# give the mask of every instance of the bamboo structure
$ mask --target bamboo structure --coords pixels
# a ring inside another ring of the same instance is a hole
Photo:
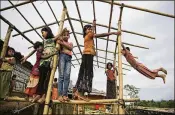
[[[131,44],[130,43],[122,42],[122,43],[126,45],[135,47],[143,49],[150,49],[148,48],[143,46]],[[107,40],[107,38],[102,37],[100,37],[98,38],[97,39]],[[108,41],[111,41],[116,43],[116,41],[111,39],[108,39]],[[76,32],[75,31],[76,34],[83,35],[82,33]]]
[[[123,100],[123,79],[122,72],[123,74],[122,69],[122,60],[121,47],[121,43],[122,43],[121,39],[121,35],[119,35],[117,40],[118,42],[118,64],[119,70],[118,68],[119,82],[119,99],[122,100]],[[119,20],[118,21],[118,26],[120,32],[121,29],[121,21],[123,9],[123,8],[121,5]],[[119,104],[119,114],[125,114],[123,106]],[[123,104],[123,102],[120,103]]]
[[[48,114],[49,106],[48,105],[50,101],[51,94],[51,90],[54,77],[57,66],[57,64],[58,56],[56,55],[54,55],[53,60],[53,65],[52,70],[50,76],[50,78],[47,91],[47,95],[46,96],[44,109],[43,114],[45,114],[43,115]],[[62,33],[61,32],[63,28],[64,23],[65,15],[67,11],[66,7],[65,9],[64,7],[62,13],[61,17],[59,29],[58,33]],[[56,44],[56,48],[58,45],[60,44]]]
[[[114,0],[112,0],[110,12],[109,23],[108,34],[110,32],[111,26],[112,17],[113,9],[113,4]],[[106,47],[105,58],[108,58],[107,57],[107,53],[108,45],[109,35],[107,38]],[[106,67],[106,62],[107,60],[105,59],[105,65]]]
[[[13,5],[14,7],[17,11],[23,18],[28,24],[32,29],[33,27],[34,30],[38,35],[41,39],[43,39],[41,35],[38,33],[30,23],[24,16],[18,9],[19,8],[15,7],[13,3],[9,0],[7,0],[11,3],[12,7]]]
[[[92,0],[93,8],[93,14],[95,23],[96,23],[96,19],[95,8],[95,4],[94,0]],[[99,69],[98,58],[98,53],[97,48],[98,50],[97,38],[95,39],[96,43],[96,52],[97,64],[97,65]],[[96,24],[94,28],[96,28],[94,30],[96,35],[97,32],[96,27]],[[94,45],[95,45],[95,44],[94,43]]]
[[[121,3],[123,4],[115,2],[113,3],[114,5],[123,6],[124,7],[133,9],[142,11],[155,14],[168,17],[173,18],[175,18],[175,16],[173,15],[168,14],[156,11],[147,9],[146,8],[142,8],[130,5],[128,5]],[[97,1],[111,4],[112,3],[107,0],[95,0]]]
[[[120,30],[123,32],[132,34],[144,37],[151,39],[155,39],[155,37],[150,36],[143,34],[141,34],[139,33],[126,30]],[[108,28],[110,27],[103,24],[100,24],[96,23],[96,25],[102,27]],[[92,24],[92,22],[82,20],[83,24],[84,23]],[[70,17],[71,20],[78,21],[78,22],[81,21],[75,18]],[[113,27],[111,27],[111,29],[118,30],[117,28]]]
[[[18,29],[11,23],[1,15],[0,14],[0,19],[1,19],[10,26],[22,36],[28,41],[32,44],[35,44],[27,37]]]
[[[96,49],[100,51],[106,52],[107,51],[100,49]],[[114,53],[112,54],[116,53],[108,50],[107,52],[110,53]],[[79,45],[81,47],[85,47],[83,45]],[[137,57],[133,57],[137,59],[139,58]],[[77,47],[78,46],[74,46],[73,48]],[[116,54],[118,54],[117,52]]]
[[[34,4],[33,2],[38,0],[29,0],[15,5],[9,0],[8,0],[11,4],[12,6],[0,9],[0,12],[8,10],[14,7],[17,11],[28,24],[31,28],[22,32],[19,30],[6,19],[1,15],[0,14],[0,19],[1,19],[6,23],[9,25],[4,44],[3,49],[1,53],[1,57],[4,57],[10,37],[12,30],[13,29],[18,32],[18,34],[14,34],[13,37],[20,35],[22,36],[28,41],[32,44],[34,43],[27,37],[24,34],[31,31],[35,31],[41,39],[41,35],[35,30],[42,28],[46,25],[46,26],[50,26],[56,24],[58,24],[60,33],[63,28],[64,21],[68,21],[72,31],[72,33],[75,39],[77,46],[73,46],[75,47],[73,48],[78,47],[79,51],[79,53],[74,53],[74,51],[72,51],[78,63],[79,64],[75,64],[71,63],[74,68],[75,66],[76,65],[80,65],[79,59],[80,60],[81,58],[77,59],[77,54],[80,54],[82,57],[82,52],[80,47],[84,47],[85,46],[79,44],[76,34],[78,34],[82,35],[82,33],[76,32],[74,30],[71,20],[80,22],[83,30],[83,23],[93,24],[91,22],[83,20],[82,19],[78,5],[78,1],[76,0],[75,1],[76,8],[78,13],[79,19],[74,18],[69,16],[66,5],[65,0],[61,0],[64,8],[62,12],[61,20],[59,21],[57,20],[56,15],[55,15],[51,6],[47,0],[46,1],[56,21],[48,24],[46,22],[39,12],[37,8]],[[100,49],[97,46],[97,38],[96,40],[96,49],[95,47],[96,52],[98,51],[102,51],[106,53],[105,57],[101,57],[97,55],[97,61],[95,60],[93,61],[97,62],[97,65],[93,65],[101,68],[105,68],[106,67],[99,66],[98,63],[106,64],[106,60],[114,61],[114,67],[118,67],[119,79],[119,96],[118,98],[116,94],[116,99],[109,99],[95,100],[91,100],[87,102],[82,100],[83,101],[77,100],[72,100],[69,102],[65,102],[64,105],[60,102],[57,100],[53,100],[53,103],[62,105],[61,106],[62,114],[65,108],[66,111],[65,107],[65,104],[76,104],[77,106],[87,104],[115,104],[113,113],[117,114],[119,111],[119,114],[125,114],[123,104],[126,102],[132,102],[139,101],[139,99],[123,99],[123,74],[124,76],[123,70],[131,71],[129,70],[131,69],[123,68],[122,69],[122,64],[131,67],[129,64],[122,63],[121,45],[122,43],[131,46],[138,48],[146,49],[150,49],[149,48],[124,42],[122,42],[121,37],[121,35],[118,35],[116,40],[112,40],[108,38],[110,37],[104,38],[98,38],[99,39],[106,40],[107,42],[106,50]],[[173,15],[163,13],[151,10],[133,6],[124,4],[118,3],[113,0],[112,1],[104,0],[96,0],[96,1],[110,4],[111,6],[109,21],[109,26],[97,23],[96,26],[98,26],[108,28],[108,32],[110,32],[110,29],[117,30],[123,32],[140,36],[151,39],[155,39],[155,37],[150,36],[143,34],[126,30],[121,29],[121,24],[122,12],[124,7],[142,11],[155,14],[172,18],[175,18],[175,16]],[[40,26],[34,28],[18,9],[19,8],[16,7],[24,5],[30,3],[31,3],[35,9],[35,10],[42,20],[43,21],[45,25]],[[50,110],[48,105],[50,101],[51,93],[51,88],[56,68],[58,58],[56,54],[53,59],[54,59],[54,63],[52,69],[49,82],[48,89],[45,102],[44,110],[43,114],[48,114]],[[119,19],[118,22],[118,28],[112,27],[111,22],[112,18],[112,14],[114,5],[116,5],[121,6]],[[116,43],[115,51],[109,51],[108,48],[108,41],[111,41]],[[28,101],[24,98],[17,98],[15,97],[13,98],[10,97],[5,100],[10,101]],[[94,0],[92,0],[94,21],[95,19],[96,21],[95,9],[95,5]],[[107,53],[111,53],[114,54],[114,60],[110,59],[107,58]],[[105,63],[103,62],[98,61],[98,57],[99,58],[105,59]],[[116,55],[117,53],[118,55],[118,61],[116,61]],[[117,80],[116,72],[115,70],[115,76]],[[67,19],[66,20],[65,15],[67,15]],[[116,66],[116,62],[118,63],[118,66]],[[116,81],[116,87],[118,83]],[[96,27],[95,29],[95,34],[96,32]],[[118,89],[115,91],[118,92]],[[117,48],[118,45],[118,50]],[[29,101],[31,100],[30,98]]]
[[[5,58],[6,53],[8,46],[8,45],[12,31],[13,31],[13,28],[10,26],[9,25],[6,35],[4,42],[3,47],[1,54],[1,58]]]

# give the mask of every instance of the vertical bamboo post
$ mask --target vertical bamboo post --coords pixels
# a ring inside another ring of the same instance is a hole
[[[122,44],[121,39],[121,35],[119,35],[118,38],[118,71],[119,75],[118,73],[119,77],[119,99],[122,100],[123,100],[123,79],[122,72],[123,74],[122,69],[122,59],[121,46],[121,42]],[[123,6],[119,7],[122,8],[120,10],[120,14],[118,22],[118,30],[121,31],[121,20],[123,8]],[[124,111],[123,107],[121,106],[123,105],[119,105],[119,114],[125,114]],[[121,104],[123,104],[122,102]]]
[[[4,58],[5,57],[8,46],[9,41],[11,34],[13,30],[14,29],[10,26],[9,25],[7,32],[4,42],[3,47],[1,54],[1,58]]]
[[[45,103],[43,114],[44,115],[48,114],[49,106],[48,105],[50,101],[51,93],[52,84],[54,77],[57,65],[58,56],[56,55],[54,55],[53,60],[53,67],[51,73],[49,82],[48,87],[46,98]],[[58,32],[60,33],[62,31],[64,23],[66,11],[67,11],[66,8],[63,8],[63,9],[60,22],[59,31]],[[58,45],[60,44],[56,44],[56,48]]]

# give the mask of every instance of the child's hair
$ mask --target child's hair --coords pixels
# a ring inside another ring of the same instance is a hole
[[[106,66],[107,70],[108,68],[109,70],[108,65],[112,65],[110,66],[113,67],[113,64],[110,62],[108,62]]]
[[[62,36],[64,36],[67,31],[69,34],[70,31],[66,28],[65,28],[62,33]]]
[[[6,54],[6,57],[10,57],[8,53],[9,50],[13,50],[14,54],[15,53],[15,49],[11,47],[8,47]]]
[[[125,48],[129,51],[130,51],[130,48],[128,47]]]
[[[57,82],[57,78],[54,78],[54,82]]]
[[[40,47],[41,46],[43,46],[42,42],[37,41],[34,45],[34,49],[36,49]]]
[[[86,31],[87,29],[93,27],[90,25],[85,25],[83,29],[83,37],[87,36],[86,35]]]
[[[46,31],[47,33],[47,38],[46,36],[47,40],[49,38],[54,38],[54,36],[51,29],[49,28],[51,27],[47,27],[47,26],[43,28],[42,27],[41,31]]]

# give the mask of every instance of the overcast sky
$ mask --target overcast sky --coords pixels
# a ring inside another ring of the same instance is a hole
[[[155,40],[140,36],[126,33],[122,32],[122,41],[133,44],[142,46],[150,48],[149,50],[145,49],[137,48],[131,46],[131,51],[133,55],[138,57],[138,61],[141,62],[151,69],[156,69],[160,67],[163,67],[167,69],[168,73],[166,80],[166,84],[163,84],[162,79],[158,78],[154,80],[149,79],[142,75],[132,68],[124,65],[122,66],[131,70],[131,71],[122,70],[126,74],[123,78],[123,83],[133,85],[141,89],[139,95],[141,99],[145,99],[147,100],[152,99],[156,100],[167,99],[174,99],[174,19],[167,17],[149,13],[127,8],[123,8],[122,25],[122,29],[148,35],[156,38]],[[136,6],[174,15],[174,1],[120,1],[120,3],[124,3],[130,5]],[[15,9],[11,9],[6,11],[1,12],[2,17],[3,16],[16,26],[20,31],[25,31],[31,28]],[[21,12],[34,27],[44,25],[44,23],[39,16],[31,4],[27,4],[19,7],[18,8]],[[95,2],[96,18],[96,23],[104,24],[105,25],[109,25],[110,5],[106,3],[99,2]],[[32,49],[27,48],[32,45],[20,35],[16,37],[11,37],[9,45],[13,47],[18,51],[22,52],[23,55],[27,55]],[[104,69],[95,67],[94,72],[93,87],[99,90],[106,91],[106,77],[104,73]],[[92,2],[88,1],[78,1],[79,6],[81,15],[83,20],[93,22],[93,11]],[[44,19],[47,23],[51,23],[56,21],[50,10],[46,2],[39,1],[34,3]],[[61,1],[49,1],[53,10],[56,15],[58,20],[60,20],[61,12],[63,7]],[[66,3],[70,17],[79,19],[76,7],[74,1],[67,1]],[[111,26],[117,28],[117,24],[120,10],[119,6],[114,6],[112,19]],[[71,79],[75,85],[77,79],[80,66],[76,65],[74,69],[72,66]],[[41,38],[37,35],[35,31],[24,34],[34,42],[41,41]],[[1,20],[1,38],[4,39],[8,28],[8,25]],[[80,23],[76,21],[71,21],[76,32],[82,32],[82,28]],[[106,50],[106,41],[104,40],[98,39],[98,48]],[[108,48],[109,51],[114,51],[115,47],[115,43],[109,41]],[[107,28],[97,27],[97,33],[109,32]],[[3,8],[12,5],[7,1],[1,1],[1,8]],[[57,24],[50,26],[54,34],[56,34],[58,30],[58,25]],[[76,35],[79,43],[82,45],[84,44],[82,35]],[[36,60],[35,54],[27,60],[34,64]],[[70,40],[75,46],[77,45],[75,39],[72,34]],[[105,53],[98,50],[98,55],[105,58]],[[63,26],[71,30],[71,29],[67,20]],[[114,58],[113,54],[108,53],[107,56],[108,58],[112,59]],[[79,49],[77,47],[72,50],[76,53],[79,53]],[[113,35],[108,38],[111,39],[116,40],[116,36]],[[17,4],[22,1],[13,1],[13,4]],[[99,61],[105,62],[105,59],[98,58]],[[16,34],[17,32],[13,30],[12,35]],[[37,29],[38,33],[41,35],[40,29]],[[76,61],[72,61],[73,64],[78,64]],[[123,57],[122,62],[127,63]],[[99,65],[104,67],[104,64],[99,63]],[[58,77],[58,72],[56,72],[55,77]],[[76,57],[81,58],[80,54]],[[74,55],[72,59],[75,59]],[[96,60],[96,57],[93,58]]]

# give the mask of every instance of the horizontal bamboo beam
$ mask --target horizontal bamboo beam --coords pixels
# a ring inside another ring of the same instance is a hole
[[[12,8],[24,5],[31,3],[31,0],[27,0],[27,1],[17,4],[16,5],[7,7],[0,9],[0,13],[2,11],[8,10]],[[33,0],[33,2],[37,1],[38,0]]]
[[[22,36],[28,41],[32,44],[35,44],[28,38],[20,31],[10,22],[1,15],[0,14],[0,19],[1,19],[10,26]]]
[[[155,39],[155,37],[152,37],[147,35],[134,32],[126,30],[120,30],[123,32],[132,34],[140,36],[145,37],[152,39]],[[102,24],[96,23],[97,27],[98,26],[109,28],[108,26]],[[83,24],[84,23],[92,24],[92,22],[82,20]],[[70,19],[76,21],[81,21],[78,19],[70,17]],[[111,27],[111,29],[118,30],[117,28],[113,27]]]
[[[149,48],[142,46],[130,44],[131,43],[121,42],[126,45],[140,48],[145,49],[149,49]],[[96,38],[98,39],[107,40],[107,38],[101,37],[100,38]],[[76,32],[75,31],[76,34],[83,35],[82,33]],[[113,40],[109,39],[109,41],[116,42],[116,40]]]
[[[54,13],[52,8],[48,1],[49,0],[46,0],[47,3],[55,19],[59,27],[59,22],[56,17],[55,13]]]
[[[40,29],[46,26],[44,25],[36,27],[33,29],[31,29],[23,31],[22,33],[26,33],[34,30],[34,29],[38,30],[36,29]],[[55,22],[47,24],[49,26],[56,24],[57,24],[57,21],[55,21]],[[21,34],[15,34],[13,35],[11,36],[13,37],[15,37]],[[66,21],[68,19],[63,20]],[[59,22],[60,24],[60,21]]]
[[[96,104],[111,103],[116,103],[120,100],[116,99],[102,99],[98,100],[91,100],[87,102],[88,101],[78,100],[71,100],[68,102],[64,102],[64,104]],[[17,101],[24,102],[28,102],[25,98],[15,97],[8,97],[4,100],[7,101]],[[140,99],[138,98],[132,98],[130,99],[124,99],[125,102],[133,102],[140,101]],[[51,100],[55,103],[62,103],[57,100]],[[31,99],[33,98],[29,98],[29,101],[33,100]]]
[[[114,53],[116,52],[110,51],[106,51],[109,53],[115,54]],[[104,50],[100,49],[96,49],[100,51],[107,52]],[[83,45],[79,45],[81,47],[85,47]],[[137,59],[139,58],[137,57],[133,57]],[[77,47],[78,46],[74,46],[73,48]],[[118,54],[117,52],[116,54]]]
[[[38,10],[33,2],[31,2],[31,3],[38,14],[46,26],[48,26],[46,22]]]
[[[175,18],[175,16],[170,14],[160,12],[148,9],[134,6],[120,3],[116,2],[115,2],[112,4],[125,7],[137,10],[146,12],[155,14],[168,17],[173,18]],[[97,1],[111,4],[111,2],[107,0],[95,0]]]
[[[130,71],[132,70],[125,68],[121,68],[128,71]],[[98,61],[100,63],[105,64],[104,62]],[[83,59],[81,58],[77,59],[79,60]],[[72,61],[76,61],[76,59],[74,60],[70,60]],[[96,60],[92,60],[96,62],[98,62]],[[116,67],[118,67],[117,65]]]
[[[37,32],[31,24],[25,17],[19,10],[17,7],[14,7],[17,11],[28,24],[36,33],[36,35],[37,33],[39,37],[43,40],[42,36]],[[8,1],[12,4],[10,5],[14,6],[14,4],[9,0]]]
[[[110,103],[117,103],[118,101],[118,99],[101,99],[99,100],[91,100],[87,102],[88,101],[78,100],[70,100],[70,102],[66,102],[64,103],[75,104],[97,104]],[[135,98],[131,99],[124,99],[125,102],[135,102],[141,100],[138,98]],[[57,100],[53,100],[53,103],[61,103]]]

